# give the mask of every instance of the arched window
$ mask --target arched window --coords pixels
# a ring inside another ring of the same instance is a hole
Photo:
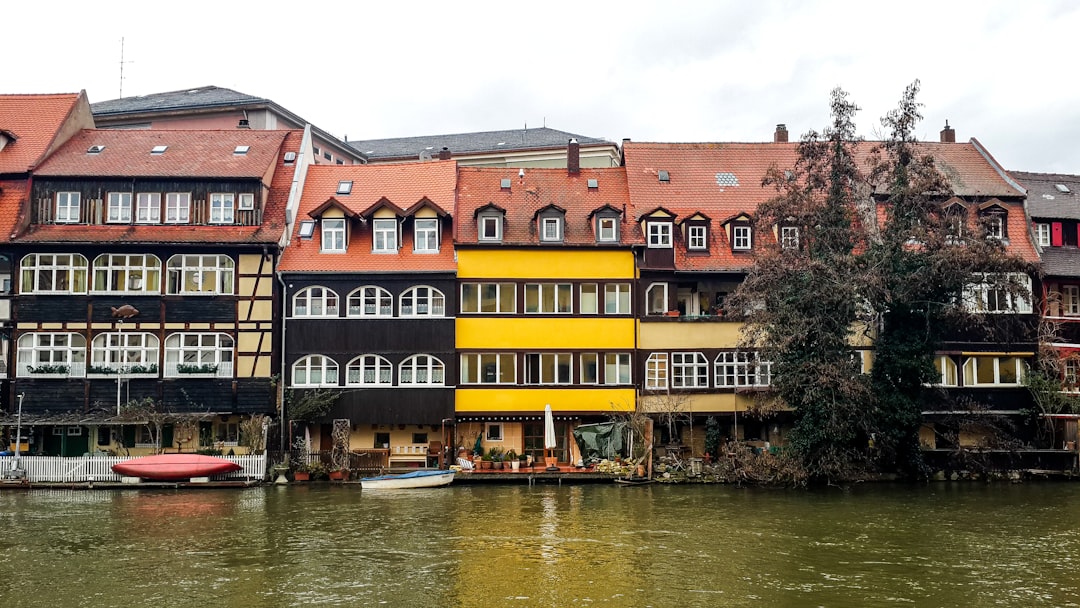
[[[400,316],[424,316],[441,317],[445,316],[445,296],[440,290],[427,286],[416,286],[404,291],[400,297]]]
[[[295,295],[293,305],[293,317],[335,317],[339,315],[338,296],[333,290],[319,286],[313,286],[301,290]]]
[[[61,375],[77,377],[85,377],[86,341],[84,335],[73,333],[29,333],[21,336],[18,341],[18,355],[17,376],[22,377],[30,377],[44,375]]]
[[[387,290],[377,286],[368,286],[359,287],[348,295],[348,317],[393,317],[393,298]]]
[[[95,336],[92,343],[91,373],[157,374],[158,366],[159,340],[154,334],[142,332],[121,332],[103,333]]]
[[[25,293],[74,293],[83,294],[87,293],[87,259],[79,254],[29,254],[21,259],[21,279],[20,292]]]
[[[167,293],[185,295],[228,295],[234,293],[234,262],[228,255],[203,255],[185,254],[171,256],[167,263]]]
[[[161,263],[160,259],[153,255],[135,255],[103,254],[96,257],[93,264],[93,282],[90,290],[95,292],[147,294],[160,293]]]
[[[213,375],[219,377],[233,377],[233,360],[234,342],[232,337],[226,334],[215,333],[179,332],[168,335],[165,344],[165,377],[180,377],[186,375]]]
[[[399,369],[399,385],[419,385],[440,386],[444,385],[444,365],[442,361],[435,357],[423,354],[418,354],[408,358],[401,363]]]
[[[347,365],[346,385],[392,385],[392,366],[388,360],[381,356],[370,354],[356,357]]]
[[[297,361],[293,367],[292,386],[301,387],[338,386],[338,365],[334,360],[322,355],[309,355]]]

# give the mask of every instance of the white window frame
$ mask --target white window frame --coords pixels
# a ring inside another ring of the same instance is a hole
[[[568,283],[532,283],[524,285],[525,307],[524,313],[529,314],[571,314],[573,310],[572,296],[573,292],[572,285]]]
[[[516,353],[461,353],[460,358],[460,383],[464,385],[517,385],[516,369]],[[494,375],[489,376],[485,375],[484,368],[488,365],[493,366]]]
[[[155,224],[160,223],[161,219],[161,194],[156,192],[139,192],[136,196],[136,207],[135,222],[141,224],[146,224],[150,223]]]
[[[990,213],[985,218],[985,224],[988,238],[1003,240],[1005,233],[1005,222],[1006,216],[1002,213]]]
[[[1027,363],[1025,358],[1014,356],[971,355],[964,357],[961,365],[963,382],[963,386],[1019,386],[1023,385],[1027,370]],[[979,382],[980,371],[985,371],[992,376],[992,382]],[[1012,376],[1012,381],[1003,381],[1002,379],[1005,374]]]
[[[618,234],[616,218],[610,217],[599,217],[597,220],[597,240],[601,242],[614,242],[618,241]]]
[[[668,301],[668,283],[651,283],[646,290],[646,303],[647,307],[646,312],[647,315],[662,315],[669,311]],[[659,297],[653,297],[659,292]]]
[[[299,291],[294,295],[293,304],[293,317],[300,318],[322,318],[339,316],[339,296],[335,291],[323,286],[309,286]]]
[[[599,358],[597,353],[581,353],[579,356],[579,383],[585,385],[594,385],[599,384],[600,372]],[[591,378],[587,377],[587,373],[591,371]]]
[[[416,354],[405,359],[399,366],[399,386],[445,386],[445,364],[439,359],[431,355],[423,354]]]
[[[403,317],[445,317],[445,295],[439,290],[433,287],[425,285],[418,285],[405,290],[399,297],[399,315]]]
[[[234,223],[235,196],[233,193],[210,193],[209,197],[210,205],[210,216],[209,223],[214,224],[230,224]]]
[[[393,386],[393,365],[383,356],[376,354],[364,354],[356,357],[347,363],[347,370],[345,382],[346,386],[382,386],[386,387]]]
[[[797,249],[799,246],[799,228],[795,226],[780,226],[781,246],[784,249]]]
[[[438,253],[440,249],[439,240],[439,220],[436,218],[418,218],[414,220],[414,247],[413,251],[416,253]]]
[[[230,295],[234,293],[235,263],[228,255],[200,254],[178,254],[169,258],[167,265],[166,293],[172,295]]]
[[[516,284],[512,283],[469,283],[461,284],[461,314],[516,314]]]
[[[190,222],[191,192],[170,192],[166,194],[166,202],[165,223],[176,224],[185,224]]]
[[[614,315],[626,315],[631,313],[631,288],[629,283],[606,283],[604,286],[604,308],[605,314]]]
[[[91,291],[93,293],[121,293],[156,294],[161,292],[161,260],[155,256],[148,254],[102,254],[94,258]]]
[[[604,358],[604,380],[603,384],[612,386],[632,384],[632,359],[630,353],[605,353]]]
[[[80,254],[64,253],[27,254],[20,261],[21,276],[20,293],[28,293],[86,294],[88,283],[88,264],[86,258]],[[63,284],[61,288],[56,287]]]
[[[557,242],[562,241],[562,219],[558,217],[542,217],[540,220],[541,228],[540,233],[541,241],[548,242]]]
[[[56,198],[54,223],[77,223],[80,221],[81,209],[81,192],[56,192]]]
[[[672,233],[673,223],[669,221],[646,221],[647,233],[647,244],[648,248],[672,248]]]
[[[1080,286],[1074,285],[1066,285],[1062,287],[1062,314],[1065,316],[1080,316]]]
[[[396,219],[372,219],[372,253],[397,253],[398,249],[397,243],[398,229],[398,223]]]
[[[703,225],[689,225],[687,229],[688,233],[688,248],[692,250],[702,250],[707,249],[707,227]]]
[[[598,284],[594,283],[584,283],[579,286],[579,314],[599,314],[599,293]]]
[[[959,368],[956,362],[952,357],[945,355],[935,356],[935,365],[938,375],[935,385],[946,387],[955,387],[959,386]]]
[[[320,249],[322,253],[345,253],[347,249],[346,230],[346,220],[343,218],[325,218],[321,220],[320,227],[321,238]]]
[[[1014,295],[1004,290],[993,289],[985,280],[991,274],[982,274],[983,282],[970,284],[965,288],[963,301],[966,311],[974,313],[997,314],[1029,314],[1033,313],[1031,290],[1031,277],[1022,273],[1010,273],[1006,278],[1014,279],[1026,287],[1027,297]]]
[[[1036,223],[1035,227],[1036,236],[1038,245],[1042,247],[1050,247],[1052,242],[1051,237],[1051,226],[1047,223]]]
[[[227,334],[216,332],[176,332],[167,336],[165,342],[165,377],[183,377],[190,374],[181,373],[178,368],[179,364],[190,365],[210,365],[218,367],[213,376],[221,378],[233,378],[233,356],[235,349],[235,340]]]
[[[771,385],[771,362],[761,360],[760,354],[755,351],[724,351],[719,353],[714,361],[714,387],[719,388],[752,388],[767,387]]]
[[[330,387],[339,386],[338,375],[338,365],[335,360],[327,356],[319,354],[311,354],[299,359],[292,365],[290,378],[292,387]]]
[[[671,356],[671,386],[675,389],[709,388],[709,361],[702,352],[673,352]]]
[[[732,249],[742,251],[752,249],[752,229],[750,226],[742,225],[733,226]]]
[[[364,285],[350,292],[347,299],[348,309],[347,316],[352,318],[361,317],[379,317],[388,318],[393,317],[393,297],[388,290],[376,285]]]
[[[85,377],[86,339],[82,334],[74,333],[36,332],[21,335],[18,340],[18,347],[16,377],[32,377],[39,374],[32,374],[29,367],[52,366],[64,365],[68,368],[67,374],[48,374],[52,375],[65,375],[71,377]]]
[[[132,199],[132,192],[107,192],[107,206],[106,223],[123,223],[127,224],[131,223]]]
[[[492,442],[502,442],[504,439],[504,425],[501,423],[495,423],[489,422],[485,424],[485,440]]]
[[[568,385],[573,383],[573,355],[569,353],[525,353],[525,384],[534,385]]]
[[[237,210],[254,210],[255,206],[254,205],[255,195],[252,193],[241,193],[238,195]]]
[[[499,215],[480,215],[478,218],[478,240],[491,242],[502,240],[502,217]]]
[[[647,390],[665,390],[668,386],[668,364],[669,360],[668,353],[662,352],[652,352],[646,360],[644,387]]]
[[[96,367],[107,367],[113,371],[128,374],[132,367],[139,366],[150,369],[157,367],[160,343],[158,337],[148,332],[122,331],[102,333],[95,336],[92,342],[91,355],[92,365]],[[156,371],[148,372],[141,373],[147,375],[157,375]]]

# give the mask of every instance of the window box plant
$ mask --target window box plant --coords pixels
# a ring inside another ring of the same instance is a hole
[[[180,363],[176,365],[176,371],[178,374],[199,375],[216,375],[218,371],[219,367],[217,364],[194,364]]]

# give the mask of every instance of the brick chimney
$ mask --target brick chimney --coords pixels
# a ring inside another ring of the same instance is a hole
[[[777,124],[776,129],[774,135],[774,143],[786,143],[789,141],[788,136],[788,131],[785,124],[781,123],[782,124]]]
[[[572,138],[568,141],[567,158],[567,167],[568,175],[576,175],[580,173],[580,146],[576,139]]]
[[[946,121],[945,127],[941,130],[940,135],[940,143],[955,143],[955,130],[948,125],[947,119]]]
[[[450,160],[452,156],[451,152],[448,147],[443,146],[438,153],[438,160]]]

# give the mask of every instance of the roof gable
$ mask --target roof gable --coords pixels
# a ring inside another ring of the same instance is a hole
[[[0,174],[25,173],[34,168],[42,159],[70,133],[65,133],[65,125],[71,123],[74,129],[93,127],[93,122],[89,114],[85,93],[72,94],[36,95],[0,95],[0,130],[9,134],[11,139],[0,151]]]

